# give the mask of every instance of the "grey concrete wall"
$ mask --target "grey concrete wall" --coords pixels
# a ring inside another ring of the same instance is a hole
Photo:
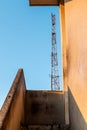
[[[70,110],[69,108],[70,112],[70,130],[87,130],[87,123],[84,118],[81,112],[79,107],[78,106],[78,105],[73,96],[69,88],[69,104]]]
[[[61,26],[64,27],[62,34],[63,50],[63,61],[65,61],[67,57],[67,66],[67,67],[65,75],[67,78],[67,86],[69,86],[70,93],[69,94],[69,98],[70,114],[71,130],[86,130],[87,128],[87,89],[87,0],[64,0],[65,3],[61,5],[62,7],[61,16],[62,14],[62,21],[64,21]],[[66,58],[64,56],[65,54]],[[64,65],[63,66],[64,68]],[[65,82],[65,79],[64,80]]]
[[[0,130],[20,130],[21,128],[20,126],[21,122],[25,121],[24,120],[24,107],[25,91],[26,89],[25,84],[23,72],[24,71],[20,69],[17,74],[15,79],[9,92],[3,105],[0,111]]]
[[[64,124],[65,122],[65,116],[64,101],[64,94],[63,92],[51,91],[26,91],[25,109],[25,124],[30,125],[34,124],[35,125],[44,125],[49,124],[47,125],[54,124]]]

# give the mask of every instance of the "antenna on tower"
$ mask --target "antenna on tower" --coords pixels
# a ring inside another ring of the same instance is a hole
[[[58,64],[57,53],[57,49],[56,36],[56,18],[55,14],[51,14],[52,20],[52,46],[51,59],[51,90],[60,90],[59,78],[58,73]]]

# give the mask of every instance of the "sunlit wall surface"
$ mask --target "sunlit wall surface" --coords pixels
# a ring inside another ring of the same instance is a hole
[[[68,78],[69,93],[69,97],[70,103],[69,101],[70,111],[70,116],[71,126],[71,130],[86,130],[87,128],[87,91],[87,28],[86,30],[87,24],[87,1],[85,0],[69,0],[65,2],[65,29],[66,41],[67,59]]]

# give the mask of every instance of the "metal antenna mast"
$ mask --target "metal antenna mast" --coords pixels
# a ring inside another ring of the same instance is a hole
[[[52,20],[52,46],[51,59],[51,90],[60,90],[59,80],[58,71],[58,64],[57,53],[57,49],[56,36],[56,16],[53,14],[51,14]]]

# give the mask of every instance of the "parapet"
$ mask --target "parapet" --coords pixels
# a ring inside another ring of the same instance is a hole
[[[19,69],[17,74],[12,85],[10,90],[2,107],[0,111],[0,130],[20,130],[20,122],[24,120],[24,104],[25,92],[26,88],[25,83],[23,71],[22,69]]]

